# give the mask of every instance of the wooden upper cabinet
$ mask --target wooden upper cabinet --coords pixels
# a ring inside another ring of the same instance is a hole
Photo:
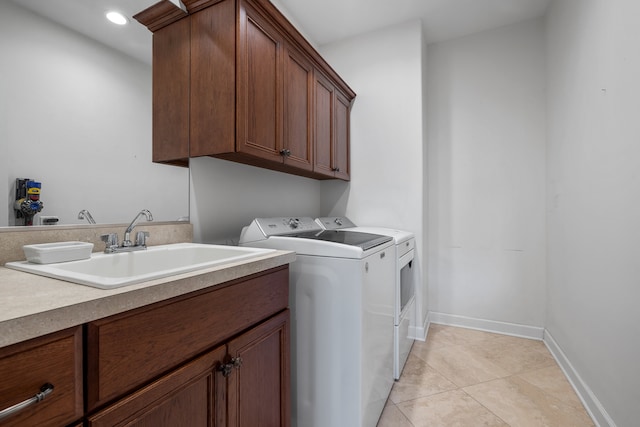
[[[238,63],[237,106],[237,151],[281,162],[282,136],[282,38],[271,25],[249,6],[240,9],[240,43]]]
[[[188,83],[190,74],[190,28],[188,20],[183,19],[169,26],[164,27],[155,32],[153,38],[153,82],[152,86],[153,108],[153,161],[184,166],[188,165],[189,151],[189,90]]]
[[[186,0],[184,17],[178,12],[171,13],[172,1],[163,0],[134,17],[154,32],[154,53],[153,72],[154,84],[153,127],[154,161],[187,166],[189,157],[211,156],[318,179],[349,179],[349,113],[355,94],[280,12],[267,0]]]
[[[350,108],[351,102],[348,98],[336,90],[334,108],[335,113],[334,136],[334,169],[335,177],[345,180],[349,180],[350,174]]]
[[[235,104],[236,100],[236,32],[234,22],[236,11],[233,1],[222,1],[190,15],[187,20],[190,24],[190,78],[183,82],[183,85],[190,89],[190,121],[180,124],[190,130],[189,151],[191,157],[211,155],[235,151],[236,128],[235,124],[236,116]],[[153,110],[163,108],[154,104]],[[154,67],[154,79],[156,75]]]
[[[314,172],[330,177],[349,180],[350,174],[350,148],[349,144],[350,124],[350,109],[351,101],[336,88],[331,81],[320,73],[316,73],[314,81],[314,97],[315,101],[314,110],[314,119],[315,127],[314,131],[315,151]]]
[[[315,150],[314,171],[331,177],[334,175],[333,166],[334,165],[332,152],[334,139],[334,109],[335,91],[333,85],[325,77],[320,74],[316,74],[314,81],[314,134]]]
[[[286,164],[293,165],[304,170],[311,171],[313,167],[312,161],[313,149],[313,121],[312,116],[313,106],[312,102],[313,96],[313,66],[305,57],[291,46],[287,46],[284,51],[284,98],[283,111],[284,119],[283,123],[284,127],[283,138],[284,160]]]

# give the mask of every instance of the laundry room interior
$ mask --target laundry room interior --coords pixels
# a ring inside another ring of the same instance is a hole
[[[356,94],[349,111],[349,179],[317,179],[209,156],[189,157],[187,167],[152,162],[152,32],[129,16],[144,44],[118,47],[93,37],[87,8],[72,27],[66,21],[82,1],[63,0],[57,12],[35,0],[0,0],[0,169],[5,177],[0,196],[7,204],[0,212],[0,234],[11,240],[16,234],[15,179],[30,177],[41,182],[42,217],[53,216],[58,225],[33,228],[91,227],[77,213],[87,208],[99,224],[127,224],[140,209],[149,209],[160,223],[191,224],[192,243],[239,246],[243,228],[260,218],[347,218],[356,225],[408,231],[416,238],[412,268],[415,298],[409,335],[418,343],[428,342],[434,324],[529,339],[543,343],[564,373],[594,426],[634,426],[640,418],[637,360],[640,356],[640,313],[635,306],[640,297],[637,243],[640,239],[640,104],[640,3],[627,0],[518,0],[511,9],[494,0],[455,0],[456,7],[432,0],[433,22],[414,14],[369,13],[373,6],[364,1],[297,2],[290,0],[270,1]],[[146,0],[132,9],[138,13],[156,2]]]

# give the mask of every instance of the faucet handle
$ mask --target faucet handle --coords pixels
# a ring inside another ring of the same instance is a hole
[[[136,234],[136,246],[146,246],[146,241],[150,234],[149,232],[145,231],[138,231]]]
[[[105,252],[112,252],[114,248],[118,248],[118,235],[115,233],[111,233],[107,234],[101,235],[101,240],[105,242],[106,244]]]

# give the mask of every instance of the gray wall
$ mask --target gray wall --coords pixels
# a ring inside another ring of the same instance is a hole
[[[547,182],[548,204],[548,282],[546,327],[582,379],[607,412],[599,419],[602,425],[634,426],[640,419],[640,371],[637,365],[640,358],[640,312],[637,306],[640,299],[640,147],[640,41],[637,18],[640,14],[640,2],[628,0],[559,0],[552,4],[548,17],[548,167]]]
[[[543,21],[537,19],[428,46],[427,96],[428,166],[429,280],[430,309],[435,320],[476,319],[536,327],[541,338],[545,317],[545,45]]]
[[[208,157],[190,159],[191,181],[190,212],[191,220],[194,225],[194,240],[198,242],[230,244],[236,244],[242,228],[250,223],[256,217],[297,216],[321,216],[320,203],[320,185],[319,181]]]

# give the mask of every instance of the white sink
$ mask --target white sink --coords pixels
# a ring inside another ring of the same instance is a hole
[[[6,263],[6,267],[26,272],[72,282],[102,289],[110,289],[174,275],[248,259],[275,252],[270,249],[188,243],[181,243],[149,247],[147,250],[111,254],[99,253],[93,253],[89,259],[51,264],[37,264],[26,261]]]

